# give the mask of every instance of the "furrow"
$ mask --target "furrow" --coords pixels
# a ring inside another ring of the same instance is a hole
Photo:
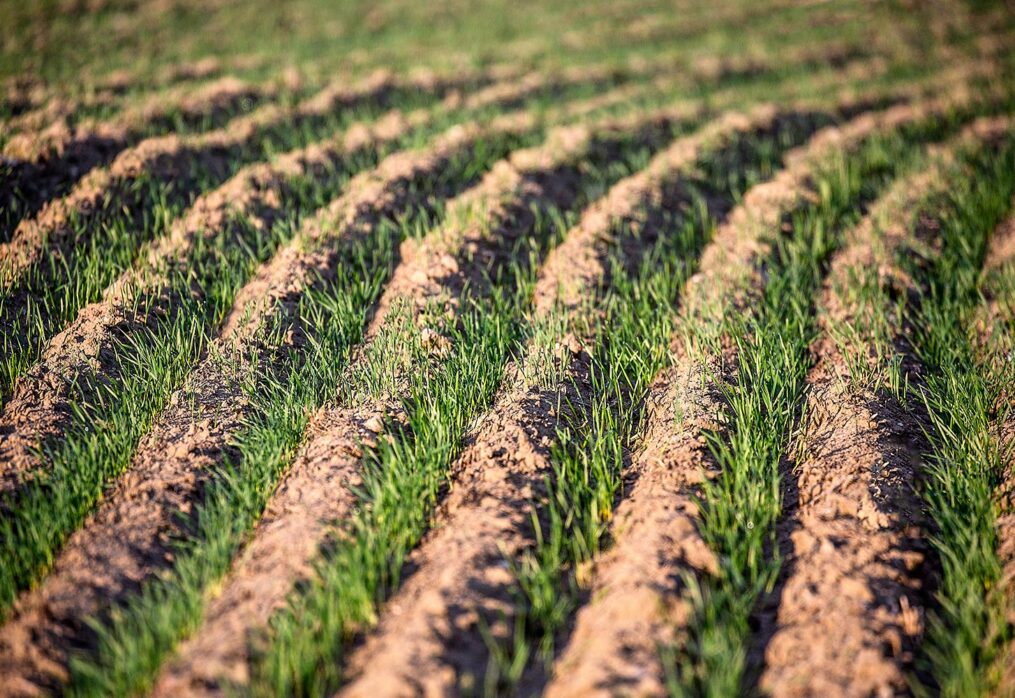
[[[723,397],[708,377],[715,372],[728,372],[734,355],[701,356],[682,341],[690,325],[716,326],[724,314],[740,304],[748,290],[762,282],[756,263],[769,252],[765,239],[789,213],[815,195],[813,181],[823,161],[836,152],[853,149],[876,132],[912,118],[913,106],[903,106],[879,113],[864,113],[848,123],[817,132],[809,143],[787,154],[785,167],[771,181],[754,186],[702,253],[699,271],[689,280],[673,340],[673,365],[659,375],[646,401],[648,414],[644,437],[632,460],[629,481],[613,525],[614,546],[597,564],[589,603],[578,613],[572,637],[556,666],[547,695],[605,694],[618,690],[647,695],[664,693],[666,677],[659,651],[690,621],[690,613],[682,597],[682,576],[718,572],[714,556],[698,532],[696,490],[704,471],[714,467],[705,433],[722,429]]]
[[[770,254],[773,235],[791,213],[817,199],[820,174],[831,158],[844,156],[877,135],[947,110],[942,104],[923,107],[902,106],[878,113],[862,114],[846,124],[818,132],[808,144],[787,154],[785,168],[770,182],[754,186],[702,254],[699,272],[688,282],[672,343],[672,364],[659,375],[646,399],[647,425],[625,477],[627,484],[612,527],[614,546],[597,562],[587,604],[579,611],[569,643],[557,663],[547,695],[665,694],[674,658],[659,649],[687,643],[687,627],[694,619],[686,580],[718,575],[717,560],[700,533],[699,491],[704,477],[716,477],[710,434],[722,439],[728,425],[721,419],[727,399],[716,385],[733,380],[737,354],[734,343],[711,341],[712,350],[701,352],[700,338],[687,342],[692,332],[709,336],[719,331],[725,314],[748,312],[765,282],[759,262]]]
[[[701,434],[720,427],[717,420],[722,398],[708,388],[704,369],[676,346],[672,365],[654,381],[645,406],[647,423],[637,452],[624,476],[626,485],[611,527],[613,546],[595,565],[587,603],[577,612],[573,632],[554,667],[546,696],[613,695],[626,692],[635,695],[665,695],[666,676],[659,652],[690,619],[690,611],[679,597],[683,574],[715,574],[718,570],[715,557],[696,529],[697,503],[691,489],[699,483],[704,469],[710,466],[707,447]]]
[[[597,64],[563,69],[554,72],[534,71],[518,76],[514,82],[503,82],[489,86],[465,97],[462,105],[470,109],[480,109],[495,104],[510,106],[519,106],[526,95],[536,92],[561,92],[568,89],[587,85],[604,84],[616,87],[628,83],[631,88],[639,81],[651,78],[670,79],[677,85],[685,86],[689,83],[684,76],[672,74],[678,66],[671,60],[647,61],[625,66],[617,66]]]
[[[47,98],[46,88],[38,78],[26,74],[5,79],[3,85],[3,100],[0,104],[0,109],[16,116],[30,109],[37,107]]]
[[[977,349],[978,363],[987,367],[992,375],[1003,376],[1007,363],[1015,351],[1015,329],[1012,325],[1015,318],[1015,286],[1012,279],[1015,266],[1015,215],[1005,220],[994,232],[984,265],[982,289],[985,297],[972,322],[974,345]],[[1013,399],[1010,393],[1012,386],[1002,384],[997,409],[995,431],[1003,452],[1007,454],[1006,483],[1015,475],[1015,467],[1010,462],[1015,451],[1015,411],[1005,406]],[[1005,484],[1004,489],[1008,492],[1015,492],[1015,487]],[[1005,535],[1004,540],[1015,539],[1015,536]]]
[[[443,328],[456,325],[465,294],[482,294],[488,280],[501,277],[515,255],[538,243],[536,210],[571,208],[581,191],[583,162],[608,162],[623,133],[642,131],[642,142],[650,143],[673,114],[648,115],[625,121],[552,130],[544,145],[516,152],[495,165],[482,182],[450,202],[444,223],[420,240],[403,242],[401,257],[369,323],[365,342],[347,371],[347,385],[358,386],[373,359],[395,363],[380,387],[374,385],[366,398],[339,397],[338,403],[319,412],[310,425],[308,438],[267,507],[266,513],[224,585],[209,604],[201,632],[181,649],[179,659],[168,666],[156,688],[156,695],[207,695],[247,685],[250,646],[301,579],[310,578],[320,547],[336,522],[347,518],[358,503],[354,488],[360,487],[359,467],[363,443],[376,439],[373,432],[399,412],[398,401],[406,398],[407,365],[398,363],[399,347],[388,346],[397,336],[418,335],[427,350],[438,356],[447,351],[450,340],[441,333]]]
[[[95,167],[108,162],[133,142],[148,134],[166,132],[181,126],[216,125],[240,109],[270,97],[272,93],[233,78],[223,78],[194,93],[155,98],[152,102],[109,122],[70,125],[61,118],[39,131],[16,134],[3,146],[3,178],[0,182],[0,198],[5,210],[0,229],[0,240],[7,242],[21,219],[29,219],[50,199],[65,192],[67,188]]]
[[[280,90],[274,84],[252,85],[231,77],[223,77],[197,90],[176,90],[168,94],[155,94],[146,103],[127,111],[110,122],[77,124],[72,127],[60,120],[48,127],[35,129],[37,133],[12,138],[4,148],[4,156],[27,165],[46,166],[51,177],[61,176],[61,163],[73,169],[69,176],[77,178],[88,170],[87,162],[103,161],[141,137],[167,131],[203,127],[222,127],[221,121],[243,104],[251,104],[277,97]],[[463,71],[451,78],[420,70],[408,77],[399,76],[385,70],[380,70],[356,82],[348,79],[335,80],[307,103],[310,111],[323,115],[339,106],[349,107],[372,100],[380,102],[398,92],[429,92],[435,94],[446,94],[474,85],[484,86],[493,79],[482,71]],[[262,112],[271,116],[275,110],[265,108]],[[290,91],[299,86],[298,82],[287,86]],[[295,119],[302,117],[297,109]]]
[[[273,133],[283,140],[302,130],[318,128],[343,107],[380,103],[401,92],[448,95],[437,113],[449,115],[461,101],[457,90],[474,82],[484,84],[486,73],[466,73],[453,79],[422,73],[410,79],[398,79],[383,71],[352,88],[336,83],[292,110],[273,105],[231,123],[227,129],[183,140],[174,136],[152,139],[120,155],[110,168],[92,173],[66,198],[54,202],[37,218],[20,226],[16,238],[0,248],[0,276],[6,288],[0,292],[0,322],[9,356],[3,367],[8,385],[37,355],[47,335],[71,320],[80,306],[93,300],[145,237],[156,234],[160,212],[186,199],[210,178],[212,182],[225,177],[238,161],[251,161],[264,154]],[[584,112],[617,103],[619,96],[608,93],[585,101]],[[522,85],[517,89],[508,81],[510,95],[501,95],[509,101],[539,92],[538,86]],[[132,220],[143,232],[98,232],[101,224],[115,231]],[[574,103],[549,110],[561,114],[581,106]],[[84,284],[69,284],[67,277],[84,279]],[[0,383],[0,396],[12,389]],[[104,236],[112,237],[108,244],[101,241]]]
[[[296,188],[306,181],[338,179],[341,172],[355,168],[355,161],[392,143],[426,121],[426,114],[393,112],[376,122],[351,125],[341,136],[283,155],[271,164],[259,163],[245,168],[220,187],[198,198],[184,216],[174,221],[168,234],[153,243],[137,265],[126,271],[105,291],[101,300],[83,308],[78,317],[50,341],[39,362],[16,383],[15,390],[0,416],[0,430],[5,434],[0,443],[0,459],[5,463],[0,478],[0,494],[14,491],[25,477],[35,472],[44,462],[37,446],[61,434],[72,414],[69,403],[83,396],[77,394],[86,381],[115,381],[118,373],[110,350],[130,328],[146,326],[146,316],[171,309],[173,282],[194,265],[195,251],[221,246],[227,248],[255,241],[251,228],[267,233],[283,215],[285,206],[297,195]],[[136,300],[140,298],[161,299],[144,313],[137,313]]]
[[[653,159],[646,169],[614,185],[605,198],[595,203],[549,257],[536,282],[533,323],[546,330],[528,344],[520,361],[510,366],[501,392],[490,412],[477,425],[465,451],[452,467],[450,492],[432,532],[413,559],[413,574],[390,603],[377,631],[351,659],[352,680],[342,695],[445,693],[477,680],[486,670],[491,653],[482,635],[487,623],[499,642],[511,624],[513,575],[505,560],[515,559],[533,542],[530,521],[531,503],[545,496],[542,482],[551,472],[551,449],[561,412],[586,409],[590,396],[590,359],[597,341],[589,334],[591,318],[573,279],[580,277],[586,299],[609,283],[604,265],[595,270],[580,260],[598,259],[615,235],[627,241],[664,233],[650,230],[648,211],[665,209],[685,200],[686,192],[675,185],[691,170],[703,152],[718,148],[739,134],[771,128],[779,115],[775,109],[761,108],[749,115],[729,114],[689,137],[679,139]],[[556,293],[560,287],[571,289],[571,295]]]
[[[641,81],[655,80],[667,83],[667,91],[672,92],[677,88],[685,88],[689,92],[694,88],[713,90],[726,83],[735,83],[745,78],[774,73],[776,62],[771,59],[728,57],[722,59],[686,61],[668,58],[633,62],[618,66],[596,65],[565,69],[554,73],[539,71],[524,74],[514,83],[495,84],[466,97],[463,103],[467,108],[477,109],[496,103],[518,106],[527,92],[555,92],[590,84],[626,85],[633,88]],[[799,50],[783,58],[783,63],[799,70],[827,65],[829,56],[840,58],[836,66],[845,69],[863,65],[872,66],[874,61],[867,52],[858,52],[847,57],[841,56],[842,52],[825,48],[817,51],[811,49]]]
[[[813,300],[824,282],[826,261],[845,242],[858,208],[875,196],[888,178],[904,174],[918,154],[913,141],[936,140],[953,131],[956,124],[970,115],[952,114],[942,122],[918,124],[874,141],[857,160],[829,173],[820,203],[792,223],[794,237],[780,241],[763,294],[758,297],[758,319],[743,328],[739,322],[727,323],[725,333],[736,340],[738,352],[735,374],[722,385],[728,397],[729,435],[713,444],[722,469],[715,481],[707,483],[702,529],[723,556],[721,575],[698,586],[699,602],[690,653],[699,664],[683,664],[683,679],[715,691],[747,690],[766,668],[760,664],[771,632],[778,632],[768,609],[784,598],[782,583],[794,572],[793,553],[807,548],[806,533],[792,540],[793,523],[783,524],[783,511],[821,493],[797,488],[814,484],[795,481],[786,449],[803,412],[812,358],[808,346],[815,325]],[[853,685],[836,685],[842,675],[863,685],[897,682],[898,690],[906,690],[912,673],[874,664],[867,638],[879,634],[896,646],[881,649],[891,662],[904,665],[914,644],[908,635],[918,631],[917,614],[908,601],[906,582],[922,574],[913,570],[874,583],[879,589],[883,584],[886,606],[892,608],[892,594],[897,594],[899,628],[885,628],[892,621],[864,619],[867,637],[839,637],[836,644],[847,655],[852,651],[871,660],[871,673],[857,675],[854,663],[824,677],[819,670],[807,676],[822,690],[854,695]],[[919,516],[919,508],[905,501],[905,483],[889,490],[894,463],[887,463],[885,480],[871,484],[884,489],[884,509],[892,507],[891,496],[898,493],[898,524],[905,532],[907,515]],[[848,583],[829,593],[843,604],[828,601],[828,611],[848,608],[855,588]],[[835,662],[817,642],[806,646],[816,661]],[[908,249],[904,256],[933,265],[932,256]],[[917,365],[903,363],[888,371],[907,386],[902,369]],[[809,453],[796,453],[796,465],[804,469]],[[777,655],[771,659],[777,668],[794,661]],[[902,437],[896,448],[919,443],[919,430],[911,442]],[[778,687],[791,693],[798,674]],[[900,559],[914,562],[920,558],[907,554],[905,541]],[[791,629],[777,650],[793,644]],[[739,515],[743,502],[750,502],[750,516]],[[870,310],[875,317],[879,308],[893,307],[887,302]],[[843,556],[849,557],[849,541],[843,543]],[[810,608],[800,614],[815,621]],[[736,339],[741,332],[749,332],[747,339]],[[915,605],[921,606],[928,596],[922,596]],[[855,625],[835,628],[840,633]],[[781,567],[787,555],[791,565]]]
[[[334,277],[340,251],[365,238],[379,224],[442,183],[438,175],[485,138],[521,133],[533,127],[532,119],[504,117],[485,129],[469,124],[453,128],[424,150],[400,152],[385,159],[376,169],[353,178],[344,194],[307,222],[294,241],[283,248],[238,292],[220,333],[181,389],[176,392],[131,459],[130,466],[85,524],[68,539],[53,564],[53,570],[38,589],[23,594],[2,631],[4,674],[11,677],[11,685],[51,687],[66,680],[67,647],[94,644],[94,631],[84,620],[126,599],[144,581],[174,561],[173,539],[187,534],[175,512],[189,510],[196,502],[249,415],[243,380],[248,371],[269,371],[280,353],[297,351],[305,337],[288,335],[280,347],[264,338],[269,328],[284,327],[294,320],[300,296],[320,280]],[[50,537],[67,533],[78,522],[68,520],[65,527],[47,532]],[[94,490],[85,496],[94,503]]]
[[[902,250],[933,256],[933,231],[920,230],[913,214],[948,186],[944,165],[935,164],[897,180],[871,208],[866,218],[846,235],[846,246],[832,260],[817,306],[820,337],[812,347],[804,416],[790,463],[787,490],[797,495],[788,500],[778,534],[786,553],[781,581],[759,633],[766,638],[761,688],[781,696],[906,694],[924,621],[924,606],[929,598],[925,520],[916,487],[922,478],[923,424],[892,396],[891,385],[920,374],[905,337],[900,304],[918,295],[913,279],[895,261]],[[951,159],[947,148],[935,151],[934,158]]]
[[[337,681],[337,668],[333,668],[326,657],[340,653],[341,639],[350,623],[355,628],[374,625],[372,603],[364,608],[358,600],[376,599],[397,580],[405,545],[414,545],[415,535],[396,529],[389,516],[396,522],[421,514],[411,514],[417,508],[397,506],[397,512],[382,513],[393,503],[386,498],[388,492],[400,488],[395,482],[374,483],[373,487],[385,487],[375,514],[371,495],[365,517],[370,523],[361,522],[361,513],[354,516],[355,542],[348,548],[342,546],[337,560],[321,570],[324,592],[315,591],[307,597],[301,597],[291,612],[287,611],[275,634],[275,644],[267,656],[267,690],[288,693],[294,691],[315,693]],[[430,463],[447,449],[457,450],[454,439],[448,442],[442,437],[429,446],[439,452],[433,457],[416,451],[411,457],[421,459],[421,465],[396,460],[383,464],[384,472],[391,468],[408,468],[413,472],[427,472],[421,468],[437,467],[442,474],[444,466]],[[372,565],[387,559],[386,554],[395,556],[387,574],[396,577],[393,583],[384,574],[361,571],[360,564]],[[419,494],[404,493],[405,501],[416,501]],[[383,534],[360,528],[367,525],[380,527]],[[329,620],[321,626],[315,621],[323,613]],[[375,545],[376,536],[384,536],[385,545]],[[362,575],[369,575],[370,583],[361,581]],[[369,550],[358,548],[360,544],[369,546]],[[729,184],[725,179],[719,188]]]
[[[66,124],[74,114],[86,107],[93,109],[112,108],[116,100],[110,91],[103,91],[89,97],[87,101],[70,98],[52,97],[39,107],[19,115],[7,121],[3,152],[7,154],[7,145],[17,135],[57,129],[56,125],[62,123]],[[36,148],[26,142],[21,157],[35,152]],[[22,136],[26,141],[28,136]]]
[[[83,304],[96,300],[99,293],[129,261],[147,236],[152,236],[149,227],[160,228],[159,213],[185,202],[208,183],[221,181],[239,165],[270,153],[272,138],[283,142],[304,130],[320,129],[346,109],[383,103],[401,82],[386,73],[380,73],[354,86],[333,84],[291,109],[272,105],[234,121],[221,130],[188,138],[172,136],[150,139],[119,155],[109,168],[93,172],[66,197],[52,203],[37,218],[22,224],[12,242],[0,247],[0,272],[7,287],[0,297],[0,323],[9,357],[3,366],[5,374],[0,396],[12,390],[14,379],[38,356],[47,337],[72,319]],[[450,88],[450,84],[437,79],[420,77],[409,85],[431,85],[439,92]],[[142,228],[115,233],[123,223]],[[83,285],[69,283],[76,276],[85,280]],[[416,114],[406,117],[415,122],[422,119]]]
[[[30,119],[31,124],[12,120],[12,126],[24,132],[22,138],[9,140],[11,147],[4,150],[5,155],[36,164],[75,148],[75,143],[86,140],[93,134],[103,134],[112,139],[121,139],[152,130],[165,130],[177,127],[196,127],[208,122],[228,118],[228,110],[236,106],[235,98],[244,97],[256,101],[273,99],[279,96],[275,83],[252,84],[231,75],[222,75],[208,81],[174,87],[147,95],[140,95],[109,118],[101,120],[87,117],[69,120],[63,119],[67,106],[83,106],[72,98],[61,100],[54,93],[38,110],[20,115],[17,119]],[[109,101],[117,92],[109,88],[97,87],[87,99],[101,98]],[[40,117],[51,109],[57,118],[45,121]]]

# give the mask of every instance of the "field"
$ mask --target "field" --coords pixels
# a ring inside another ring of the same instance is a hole
[[[467,1],[0,0],[0,695],[311,696],[1015,696],[1015,53],[1015,5],[951,0],[699,0]]]

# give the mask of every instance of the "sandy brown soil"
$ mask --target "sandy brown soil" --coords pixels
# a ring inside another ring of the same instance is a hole
[[[673,182],[675,173],[685,174],[702,152],[719,149],[725,141],[739,134],[755,131],[763,131],[774,125],[779,114],[775,107],[763,106],[755,109],[751,114],[729,113],[717,119],[694,136],[679,140],[653,160],[643,173],[623,180],[611,190],[610,196],[591,208],[583,217],[583,222],[547,259],[545,271],[537,283],[535,294],[536,313],[548,313],[556,306],[575,309],[606,274],[607,254],[611,246],[611,229],[618,210],[623,210],[637,222],[637,216],[651,210],[652,196],[657,200],[663,196],[664,182]]]
[[[176,84],[211,79],[231,71],[252,69],[263,64],[263,60],[250,57],[233,57],[225,60],[214,56],[207,56],[202,58],[191,59],[163,66],[151,77],[142,78],[132,71],[125,69],[115,70],[97,77],[92,81],[94,89],[112,91],[118,94],[141,88],[171,86]]]
[[[177,657],[168,662],[153,690],[155,696],[227,695],[229,687],[244,685],[248,680],[249,651],[256,632],[262,630],[273,613],[283,606],[296,580],[310,578],[324,530],[329,523],[342,520],[351,512],[356,500],[351,489],[360,483],[358,466],[364,444],[372,444],[377,435],[369,428],[385,414],[358,410],[330,409],[316,414],[306,434],[306,442],[273,497],[249,543],[233,565],[233,572],[207,603],[200,631],[177,650]]]
[[[785,56],[701,58],[690,61],[670,57],[636,60],[621,68],[607,68],[596,66],[565,69],[558,74],[535,71],[521,76],[515,84],[492,85],[469,96],[463,103],[470,108],[484,107],[493,101],[517,106],[524,92],[554,92],[577,86],[596,83],[623,85],[640,80],[661,81],[671,90],[677,86],[692,87],[697,84],[707,85],[713,90],[724,82],[734,82],[745,77],[772,71],[776,65],[783,67],[788,63],[803,66],[844,68],[850,64],[867,66],[863,74],[872,74],[871,66],[885,64],[885,59],[880,56],[876,62],[872,59],[873,49],[862,52],[848,52],[842,47],[831,45],[816,49],[807,47],[788,52]]]
[[[14,137],[24,132],[41,131],[60,121],[68,121],[77,111],[85,106],[96,107],[113,107],[117,102],[116,97],[109,91],[101,91],[84,99],[52,97],[36,108],[9,119],[3,124],[8,137]]]
[[[0,671],[14,685],[53,687],[65,678],[66,652],[88,642],[91,632],[82,621],[137,590],[139,584],[171,561],[170,539],[182,534],[176,511],[187,512],[197,499],[209,468],[218,463],[245,412],[246,400],[235,376],[218,357],[232,355],[241,361],[257,348],[257,328],[295,313],[297,298],[315,278],[328,278],[338,258],[338,247],[367,234],[379,217],[392,215],[406,206],[409,196],[421,196],[428,180],[493,128],[516,130],[531,127],[531,119],[504,119],[486,129],[469,124],[455,127],[424,150],[400,152],[388,157],[374,170],[355,177],[343,195],[305,224],[298,239],[277,254],[238,295],[229,321],[186,385],[175,393],[169,405],[134,456],[131,467],[102,502],[94,515],[67,542],[48,577],[38,589],[23,594],[0,633]],[[202,416],[194,420],[194,409]]]
[[[992,273],[1009,264],[1015,259],[1015,218],[1010,217],[1001,223],[990,239],[990,244],[984,264],[984,273]]]
[[[37,108],[45,101],[49,94],[43,82],[37,77],[27,74],[7,78],[3,81],[2,90],[3,107],[13,115],[17,116],[33,108]]]
[[[187,82],[183,87],[156,92],[140,105],[129,104],[105,121],[90,119],[81,120],[74,115],[80,108],[104,106],[115,107],[122,101],[119,95],[137,86],[131,84],[131,76],[124,71],[109,75],[91,87],[88,93],[79,97],[50,96],[38,107],[15,116],[3,123],[9,136],[31,131],[48,134],[49,142],[25,134],[5,155],[13,158],[32,161],[65,151],[67,147],[54,140],[57,136],[82,137],[91,132],[109,133],[150,131],[176,127],[169,119],[170,112],[181,111],[184,124],[193,127],[207,121],[218,127],[229,112],[220,108],[209,114],[198,99],[204,94],[222,89],[231,90],[244,83],[232,78],[225,78],[204,86],[199,83],[218,76],[225,71],[219,59],[209,58],[166,68],[146,87],[155,88]],[[352,93],[367,86],[376,91],[381,82],[390,91],[408,92],[417,91],[444,94],[506,80],[514,75],[508,70],[461,70],[453,76],[435,74],[432,70],[418,69],[403,77],[386,70],[378,70],[360,79],[344,77],[331,80],[322,89],[326,91]],[[297,71],[288,69],[280,76],[265,83],[248,87],[246,97],[253,102],[268,101],[282,92],[296,94],[307,90],[308,79]]]

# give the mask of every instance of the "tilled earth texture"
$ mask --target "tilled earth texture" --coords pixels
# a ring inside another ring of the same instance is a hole
[[[0,698],[38,696],[457,696],[1015,697],[1015,4],[952,0],[443,0],[158,0],[0,0]]]

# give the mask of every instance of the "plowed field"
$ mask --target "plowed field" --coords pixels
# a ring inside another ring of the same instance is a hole
[[[588,0],[578,3],[349,1],[0,2],[0,434],[0,696],[264,696],[1015,696],[1015,9],[1011,4],[949,0],[806,2]]]

